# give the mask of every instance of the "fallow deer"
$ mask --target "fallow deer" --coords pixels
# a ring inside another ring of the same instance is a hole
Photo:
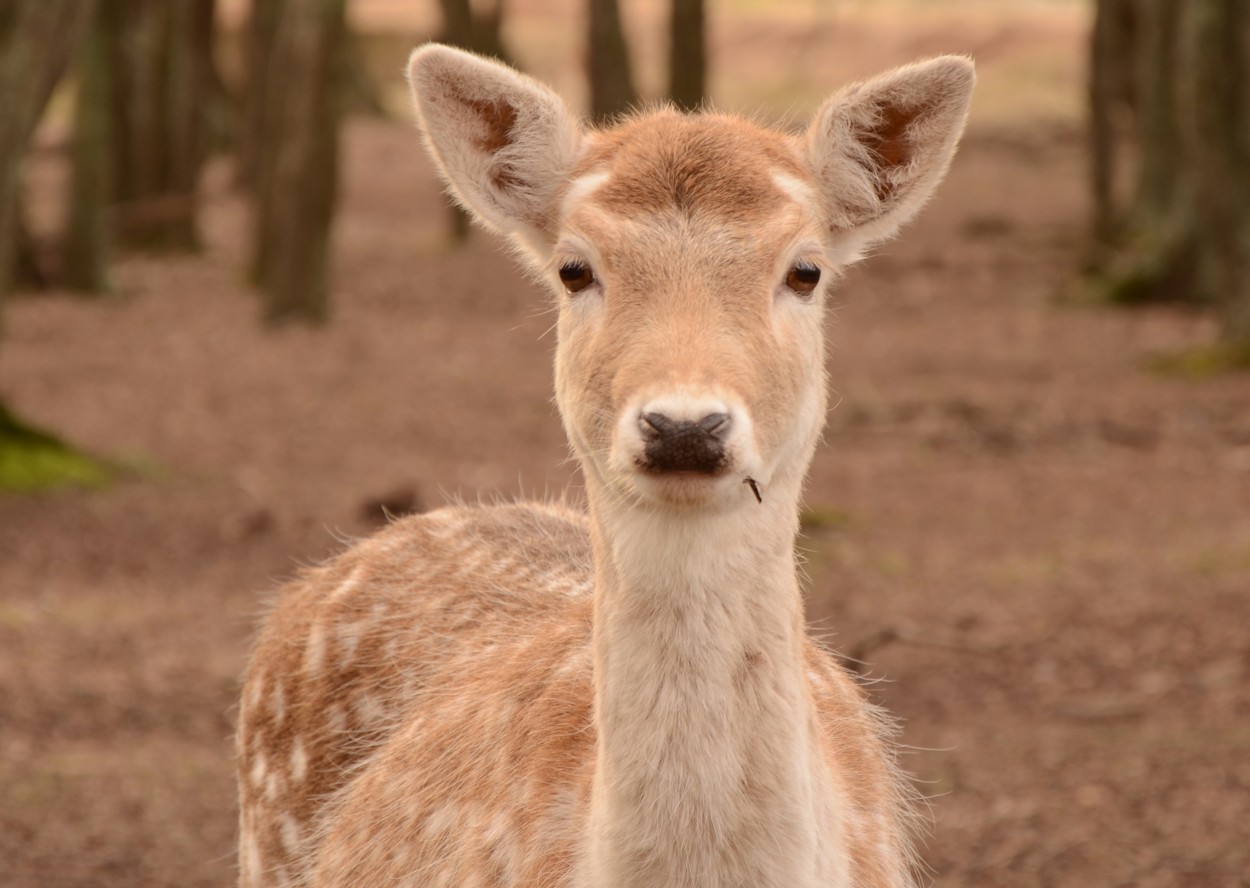
[[[570,444],[584,474],[588,514],[551,503],[444,509],[403,519],[289,585],[268,618],[249,666],[239,714],[240,868],[243,886],[531,886],[685,888],[900,887],[914,885],[910,806],[887,725],[850,675],[807,636],[794,552],[800,489],[825,419],[824,302],[841,270],[915,214],[943,176],[964,126],[974,80],[971,62],[948,56],[905,67],[834,94],[801,136],[778,133],[733,116],[655,111],[600,129],[583,129],[551,90],[501,65],[441,45],[427,45],[412,55],[409,76],[428,149],[455,196],[481,223],[511,238],[558,300],[557,401]]]

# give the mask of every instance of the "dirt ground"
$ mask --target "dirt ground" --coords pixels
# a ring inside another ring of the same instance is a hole
[[[806,549],[815,629],[870,662],[874,695],[903,720],[906,764],[933,807],[925,858],[939,887],[1250,886],[1250,377],[1178,380],[1146,370],[1151,356],[1210,341],[1210,319],[1172,310],[1128,312],[1061,306],[1054,299],[1079,264],[1084,217],[1080,131],[1060,113],[994,98],[1005,113],[980,114],[940,195],[903,237],[851,273],[837,294],[830,363],[837,404],[811,474]],[[54,294],[6,306],[0,380],[12,407],[83,446],[133,463],[134,475],[107,490],[0,498],[0,886],[221,886],[233,881],[234,808],[231,739],[238,682],[261,603],[279,581],[376,527],[381,503],[434,507],[450,496],[543,495],[579,486],[550,398],[551,316],[542,297],[485,234],[448,252],[437,185],[412,131],[398,124],[358,121],[349,127],[332,326],[262,332],[254,296],[241,284],[245,213],[218,167],[207,182],[206,251],[191,258],[128,257],[116,267],[117,298],[93,303]],[[1059,59],[1056,78],[1076,83],[1082,34],[1070,15],[1037,24],[895,35],[876,66],[942,49],[970,49],[987,59],[981,77],[988,97],[1014,95],[994,74],[993,59]],[[739,52],[785,40],[759,28],[760,45],[727,31],[718,38]],[[54,157],[33,172],[36,185],[56,190]],[[841,38],[860,48],[872,30]]]

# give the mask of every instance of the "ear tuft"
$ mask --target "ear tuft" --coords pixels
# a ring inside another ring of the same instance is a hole
[[[429,44],[413,52],[407,69],[420,124],[437,167],[459,201],[479,220],[536,248],[551,238],[560,190],[577,160],[581,132],[558,96],[542,85],[500,63],[439,44]]]
[[[849,253],[856,253],[873,242],[890,237],[923,206],[944,175],[965,124],[975,79],[973,63],[964,57],[948,56],[900,68],[864,83],[847,87],[825,103],[808,132],[808,157],[821,187],[829,223],[836,236],[847,242]]]

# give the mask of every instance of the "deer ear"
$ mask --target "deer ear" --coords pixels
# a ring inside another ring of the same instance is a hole
[[[559,97],[546,87],[504,65],[443,45],[429,44],[414,51],[407,67],[418,119],[434,161],[458,201],[480,221],[537,249],[553,241],[559,194],[574,165],[580,145],[580,130]]]
[[[945,174],[965,125],[975,78],[972,61],[961,57],[947,56],[897,69],[872,80],[845,88],[822,105],[807,134],[808,158],[819,184],[826,215],[837,245],[845,250],[845,261],[852,261],[872,243],[889,238],[923,206]]]

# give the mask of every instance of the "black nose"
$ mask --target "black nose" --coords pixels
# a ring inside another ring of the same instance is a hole
[[[643,467],[651,472],[691,472],[714,474],[722,468],[725,462],[724,442],[732,426],[731,417],[726,413],[711,413],[697,421],[675,420],[665,414],[650,412],[640,416],[639,424],[645,443]]]

